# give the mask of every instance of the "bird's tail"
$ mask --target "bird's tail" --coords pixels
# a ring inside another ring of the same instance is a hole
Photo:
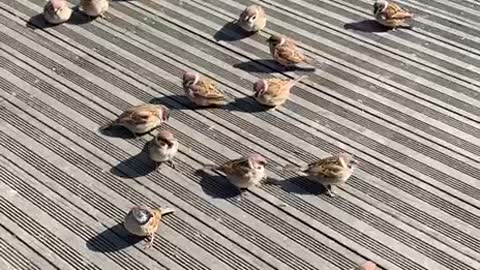
[[[307,75],[303,75],[296,78],[297,79],[292,80],[290,84],[292,88],[295,84],[296,84],[303,79],[307,77]]]
[[[288,164],[287,165],[283,167],[282,171],[285,171],[298,172],[302,171],[302,168],[294,165]]]
[[[208,165],[204,165],[203,169],[206,170],[216,170],[220,169],[220,166],[212,164],[206,164]]]
[[[409,30],[413,29],[413,25],[405,23],[406,24],[403,24],[396,28],[409,29]]]
[[[165,215],[171,214],[175,212],[176,210],[172,208],[161,208],[159,209],[162,216]]]
[[[115,125],[115,121],[112,121],[108,123],[103,125],[98,129],[101,131],[105,130],[109,128],[110,128]]]
[[[304,62],[311,65],[318,63],[318,59],[315,58],[305,57]]]

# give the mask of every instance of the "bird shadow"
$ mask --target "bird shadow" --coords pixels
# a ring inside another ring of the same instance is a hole
[[[292,193],[306,195],[319,195],[326,194],[327,190],[322,184],[314,182],[309,180],[304,176],[295,176],[287,179],[281,180],[270,178],[265,182],[266,185],[270,185],[279,186],[283,190],[287,192]]]
[[[366,20],[362,20],[362,21],[344,24],[344,29],[349,30],[354,30],[364,32],[373,33],[386,32],[390,30],[391,29],[379,23],[375,20],[368,19]]]
[[[154,104],[163,105],[167,105],[169,109],[174,110],[190,110],[194,108],[195,107],[193,103],[184,95],[179,95],[175,94],[173,95],[158,97],[156,97],[150,100],[149,103]],[[176,102],[172,102],[172,100],[174,101]]]
[[[213,198],[226,199],[232,198],[240,196],[239,190],[229,183],[227,179],[223,176],[217,175],[213,175],[208,173],[203,169],[199,169],[194,173],[201,178],[200,185],[204,193]]]
[[[119,223],[115,225],[98,234],[87,240],[86,245],[89,250],[96,252],[106,253],[115,252],[127,248],[136,244],[144,239],[143,237],[139,237],[129,234],[125,229],[122,223]]]
[[[27,27],[31,29],[45,29],[53,27],[60,25],[61,24],[52,24],[46,21],[44,17],[43,12],[42,14],[38,14],[31,17],[26,24]],[[95,19],[85,15],[78,10],[78,7],[76,7],[72,9],[74,10],[74,11],[68,21],[65,22],[65,24],[79,25],[88,23],[94,20]]]
[[[110,172],[115,175],[122,178],[135,178],[145,176],[156,170],[157,168],[154,162],[149,158],[148,151],[148,142],[143,147],[141,152],[121,162],[115,166],[110,169]]]
[[[313,72],[317,69],[313,67],[308,67],[292,66],[286,67],[281,65],[276,61],[272,59],[260,59],[256,60],[252,60],[240,63],[234,64],[233,67],[240,69],[247,72],[264,73],[287,72],[291,71],[291,72],[295,71],[308,72]]]
[[[26,25],[26,27],[27,27],[31,29],[45,29],[56,26],[55,24],[51,24],[47,22],[44,18],[43,14],[39,14],[32,16],[28,21]]]
[[[79,6],[77,6],[73,8],[74,12],[73,11],[71,18],[65,23],[75,25],[80,25],[84,24],[89,23],[95,20],[98,17],[91,17],[86,15],[82,12],[80,11]]]
[[[224,109],[228,111],[238,111],[251,113],[255,113],[267,111],[273,107],[270,107],[264,106],[256,102],[252,96],[244,96],[246,97],[237,98],[233,101],[229,103],[224,106]]]
[[[130,131],[123,127],[119,126],[111,126],[113,127],[99,128],[98,130],[101,134],[105,136],[118,138],[125,139],[132,139],[136,138]],[[138,133],[137,136],[137,137],[143,135],[145,134],[143,134],[139,135]]]
[[[151,99],[148,103],[155,104],[161,104],[168,105],[169,109],[174,110],[201,110],[216,109],[225,107],[228,103],[224,105],[217,105],[213,104],[209,106],[199,106],[193,103],[184,95],[171,95],[169,96],[159,97]],[[171,99],[175,100],[176,102],[177,103],[172,103]]]
[[[222,28],[215,33],[213,37],[217,41],[237,41],[254,35],[256,33],[254,32],[250,32],[246,31],[238,25],[235,21],[231,21],[222,26]]]
[[[111,126],[109,127],[100,127],[98,130],[102,135],[110,137],[125,139],[137,139],[145,135],[150,134],[155,130],[159,128],[160,127],[156,127],[146,132],[142,133],[136,133],[135,135],[126,128],[121,126]]]

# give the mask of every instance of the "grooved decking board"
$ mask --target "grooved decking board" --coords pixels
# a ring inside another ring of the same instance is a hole
[[[413,29],[390,32],[366,32],[352,29],[361,21],[371,19],[371,1],[325,0],[147,0],[113,1],[105,19],[86,22],[77,16],[75,22],[48,28],[36,15],[42,12],[44,0],[0,0],[0,269],[145,269],[348,270],[369,259],[377,263],[380,269],[443,270],[480,270],[480,19],[477,2],[470,0],[403,0],[398,2],[417,14]],[[171,109],[171,118],[163,128],[172,130],[181,143],[176,169],[166,166],[157,172],[142,151],[152,136],[148,134],[137,138],[106,136],[97,129],[131,106],[143,103],[164,104]],[[288,164],[301,165],[340,151],[352,152],[362,164],[334,199],[322,194],[322,188],[280,168]],[[287,179],[280,186],[266,185],[250,189],[240,202],[234,190],[221,175],[197,173],[204,164],[218,163],[254,152],[269,158],[268,173],[274,179]],[[133,243],[121,224],[130,206],[138,204],[174,207],[178,212],[164,218],[153,248],[144,250],[141,242]],[[183,94],[180,78],[185,70],[194,69],[214,80],[233,103],[218,109],[193,109]],[[272,62],[265,39],[279,32],[295,39],[308,56],[317,59],[315,71],[282,72]],[[254,81],[274,76],[292,78],[301,74],[309,75],[294,88],[288,101],[275,111],[265,111],[251,98]],[[245,6],[255,3],[265,7],[269,24],[264,31],[244,39],[224,25],[236,19]]]

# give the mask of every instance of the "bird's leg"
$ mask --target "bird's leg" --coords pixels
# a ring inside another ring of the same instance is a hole
[[[136,139],[138,137],[137,132],[136,134],[133,130],[129,130],[131,134],[132,134],[134,139]]]
[[[155,162],[155,171],[159,171],[160,168],[162,164],[162,162]]]
[[[153,245],[154,240],[155,236],[155,234],[152,234],[148,237],[150,237],[150,239],[146,244],[144,248],[144,249],[148,249],[152,247]]]
[[[239,192],[239,196],[238,201],[241,201],[244,197],[245,199],[246,194],[245,196],[246,189],[238,188]]]
[[[329,185],[325,186],[325,187],[327,191],[328,196],[330,197],[334,197],[335,195],[333,191],[332,190],[332,186],[330,185]]]
[[[169,160],[168,163],[172,169],[176,169],[176,162],[172,159],[173,160]]]

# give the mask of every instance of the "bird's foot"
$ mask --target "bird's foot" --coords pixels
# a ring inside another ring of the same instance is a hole
[[[169,166],[173,169],[176,169],[176,162],[172,160],[169,160],[168,162]]]
[[[237,199],[237,201],[241,201],[242,199],[246,197],[246,189],[239,188],[238,191],[239,189],[239,195]]]
[[[147,240],[149,241],[145,244],[144,249],[148,249],[152,247],[154,242],[155,235],[153,233],[150,237],[150,240]]]
[[[329,186],[325,186],[327,191],[327,195],[330,197],[335,197],[335,194],[332,189],[331,185],[327,185]]]

